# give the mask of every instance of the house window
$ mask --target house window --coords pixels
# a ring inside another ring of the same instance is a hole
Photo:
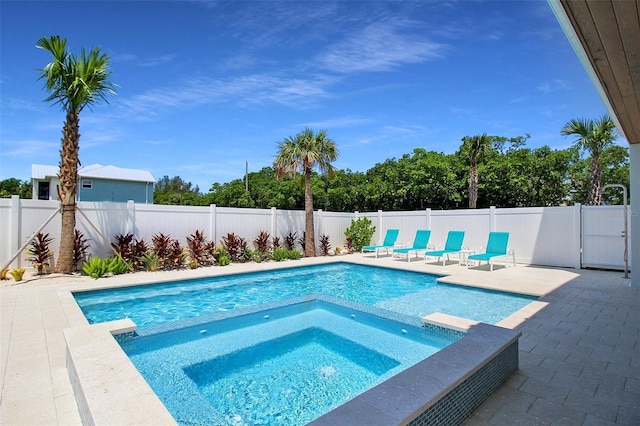
[[[92,187],[92,180],[83,180],[82,183],[82,188],[91,189]]]
[[[38,182],[38,199],[41,200],[49,200],[50,194],[50,183],[47,181],[42,181]]]

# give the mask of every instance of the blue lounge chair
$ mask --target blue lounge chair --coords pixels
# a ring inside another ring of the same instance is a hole
[[[375,252],[376,259],[380,250],[385,250],[388,255],[390,249],[393,249],[397,239],[399,233],[399,229],[388,229],[382,245],[376,245],[366,246],[362,247],[362,253],[367,252]]]
[[[513,257],[513,263],[515,267],[515,256],[514,252],[508,249],[509,232],[490,232],[485,253],[476,254],[472,254],[467,257],[467,269],[469,265],[469,261],[477,260],[478,262],[487,261],[490,266],[490,271],[493,271],[493,260],[495,257],[508,256],[510,253]],[[508,257],[507,259],[506,266],[508,266]]]
[[[406,255],[407,259],[409,263],[411,258],[410,254],[415,251],[415,257],[418,257],[418,251],[424,250],[428,248],[428,242],[431,234],[431,230],[417,230],[412,246],[410,247],[399,248],[393,249],[393,255]]]
[[[449,254],[459,253],[462,249],[463,240],[464,240],[465,231],[449,231],[445,245],[444,250],[432,251],[426,251],[424,254],[426,263],[427,257],[435,257],[442,258],[442,263],[444,267],[446,260],[449,260]]]

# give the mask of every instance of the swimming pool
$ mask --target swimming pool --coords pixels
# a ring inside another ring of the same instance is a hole
[[[263,311],[230,316],[226,319],[147,336],[122,338],[120,342],[123,349],[179,424],[184,425],[198,424],[239,425],[250,424],[303,425],[391,377],[396,375],[456,341],[462,334],[456,337],[425,331],[416,319],[394,314],[395,320],[372,314],[388,315],[386,310],[373,308],[322,296],[312,300],[294,299]]]
[[[184,321],[208,315],[213,315],[238,309],[317,293],[419,317],[435,312],[440,312],[491,324],[495,324],[536,299],[535,297],[436,283],[437,275],[341,262],[332,264],[298,267],[262,272],[223,276],[140,286],[84,292],[74,292],[74,298],[91,324],[126,318],[133,320],[138,327],[149,327],[175,321]]]

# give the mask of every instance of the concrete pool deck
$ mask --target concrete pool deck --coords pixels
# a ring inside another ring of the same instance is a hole
[[[54,275],[37,278],[28,275],[23,282],[0,281],[0,376],[2,380],[0,403],[0,425],[72,425],[81,423],[66,363],[66,346],[62,330],[87,325],[86,320],[73,301],[63,295],[74,289],[89,289],[268,269],[340,261],[386,266],[447,275],[442,281],[540,295],[547,306],[513,322],[511,327],[521,332],[520,347],[520,369],[466,421],[466,425],[549,424],[640,424],[640,289],[629,287],[621,272],[545,268],[519,265],[515,268],[498,267],[491,273],[485,266],[466,269],[453,262],[444,267],[434,261],[426,264],[423,260],[406,261],[383,256],[377,258],[356,254],[339,257],[323,257],[278,263],[244,264],[179,271],[129,274],[96,280],[87,277]],[[143,419],[145,406],[140,406],[140,414]]]

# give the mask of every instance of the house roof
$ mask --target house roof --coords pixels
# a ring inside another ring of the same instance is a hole
[[[120,168],[110,165],[105,166],[98,164],[93,164],[84,166],[78,168],[78,173],[81,178],[90,178],[116,180],[136,181],[141,182],[157,182],[149,171],[137,169]],[[32,179],[45,179],[49,177],[56,177],[58,174],[58,166],[32,164]]]

